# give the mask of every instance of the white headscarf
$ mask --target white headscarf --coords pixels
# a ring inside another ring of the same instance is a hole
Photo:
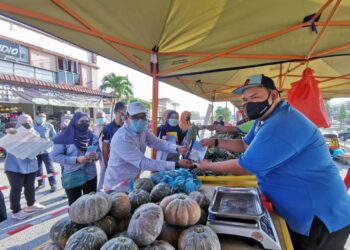
[[[31,117],[32,116],[30,116],[26,114],[20,114],[22,115],[18,116],[17,121],[16,127],[15,127],[16,129],[22,126],[28,118],[30,119],[33,124],[33,121]]]

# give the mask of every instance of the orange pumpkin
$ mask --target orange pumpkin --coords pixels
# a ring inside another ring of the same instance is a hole
[[[201,210],[197,202],[190,198],[186,195],[183,194],[176,198],[172,201],[166,206],[164,216],[167,223],[171,225],[184,226],[189,226],[194,225],[199,221],[201,214]]]

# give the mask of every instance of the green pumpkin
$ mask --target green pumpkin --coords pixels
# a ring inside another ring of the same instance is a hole
[[[165,241],[159,240],[154,241],[151,245],[145,247],[143,250],[175,250],[175,248],[169,243]]]
[[[129,215],[131,211],[131,204],[128,195],[124,193],[120,192],[116,193],[114,193],[111,195],[112,201],[112,207],[110,213],[112,216],[116,218],[116,220],[120,220]]]
[[[96,226],[103,230],[106,234],[107,236],[111,235],[115,232],[116,226],[116,221],[113,216],[106,216],[106,217],[96,222],[90,224],[90,226]]]
[[[78,231],[71,236],[68,241],[65,247],[65,250],[91,250],[100,249],[108,240],[107,236],[103,231],[103,230],[97,227],[93,226],[89,226]]]
[[[132,239],[125,237],[118,237],[112,239],[107,242],[102,246],[101,250],[136,250],[140,249],[138,247]]]
[[[72,221],[79,224],[87,224],[98,221],[107,215],[111,208],[112,204],[111,196],[102,192],[97,193],[92,193],[84,195],[78,198],[69,208],[69,216]]]
[[[210,200],[206,197],[206,195],[198,191],[194,191],[189,194],[189,197],[195,200],[202,209],[207,210],[208,210],[209,204],[210,204]]]
[[[139,246],[146,246],[154,242],[161,232],[164,220],[164,216],[161,207],[153,203],[149,203],[143,205],[136,210],[131,219],[127,232],[129,237],[134,240],[135,243]]]
[[[131,214],[129,214],[124,217],[124,218],[120,220],[116,220],[116,223],[115,232],[121,232],[125,230],[127,230],[131,217]]]
[[[141,189],[138,189],[134,191],[128,194],[130,195],[128,195],[131,205],[132,211],[134,211],[143,204],[145,204],[151,202],[151,198],[149,193],[148,192]]]
[[[58,245],[62,248],[64,248],[70,236],[72,235],[79,230],[85,226],[78,224],[77,224],[71,221],[69,217],[64,217],[66,218],[63,218],[58,221],[51,227],[49,235],[52,242]]]
[[[134,183],[134,190],[142,189],[148,192],[149,193],[150,193],[154,185],[151,179],[149,178],[141,178],[137,179]]]
[[[150,194],[152,202],[159,202],[163,200],[163,198],[171,194],[169,186],[165,183],[160,183],[153,187],[153,188]]]
[[[221,247],[219,239],[215,232],[209,227],[207,226],[199,225],[195,225],[183,231],[181,235],[180,236],[178,243],[178,249],[181,250],[221,250]]]

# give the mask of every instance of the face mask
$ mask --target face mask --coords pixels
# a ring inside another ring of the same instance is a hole
[[[104,123],[104,118],[98,118],[97,117],[96,122],[98,125],[103,125]]]
[[[147,128],[148,123],[147,120],[144,120],[140,119],[138,120],[131,120],[130,123],[130,129],[137,133],[140,133],[146,130]]]
[[[123,113],[121,116],[120,114],[120,119],[122,122],[125,121],[125,115]]]
[[[83,123],[81,124],[77,124],[77,129],[83,132],[87,131],[89,127],[89,123]]]
[[[41,124],[45,122],[46,120],[46,118],[42,117],[37,117],[36,119],[36,123],[39,124]]]
[[[178,119],[169,119],[168,122],[170,126],[175,127],[179,124]]]
[[[30,129],[32,128],[32,125],[28,123],[24,123],[26,124],[22,124],[23,127],[29,130]]]
[[[248,102],[244,105],[244,109],[246,113],[246,114],[249,118],[250,119],[254,120],[259,118],[263,115],[268,111],[272,104],[269,104],[268,100],[270,96],[271,92],[270,92],[266,100],[261,102]]]
[[[186,116],[185,121],[190,121],[191,119],[191,117],[190,116]]]

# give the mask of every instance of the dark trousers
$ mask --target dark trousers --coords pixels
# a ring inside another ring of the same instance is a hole
[[[13,213],[18,213],[21,209],[20,201],[21,197],[22,187],[24,187],[24,193],[26,201],[28,206],[32,206],[35,202],[35,184],[36,172],[28,174],[24,174],[13,172],[7,171],[6,173],[10,186],[10,207]]]
[[[87,194],[91,192],[96,192],[97,188],[97,177],[96,177],[91,180],[88,181],[82,186],[71,189],[65,189],[66,195],[67,193],[68,201],[69,205],[70,205],[79,198],[83,194]]]
[[[290,234],[293,244],[295,250],[344,250],[344,247],[350,232],[350,225],[333,233],[329,233],[325,225],[319,218],[315,217],[313,221],[309,236],[302,235],[294,232],[290,230]]]
[[[45,166],[47,174],[51,174],[55,172],[53,165],[48,153],[42,153],[44,154],[37,155],[38,165],[38,169],[37,176],[41,176],[44,174],[43,171],[43,162]],[[56,180],[55,176],[52,176],[48,178],[51,186],[56,185]],[[43,185],[45,184],[45,180],[44,179],[42,180],[38,180],[38,185]]]
[[[0,189],[0,222],[1,222],[7,219],[7,213],[6,209],[5,200],[2,192]]]

